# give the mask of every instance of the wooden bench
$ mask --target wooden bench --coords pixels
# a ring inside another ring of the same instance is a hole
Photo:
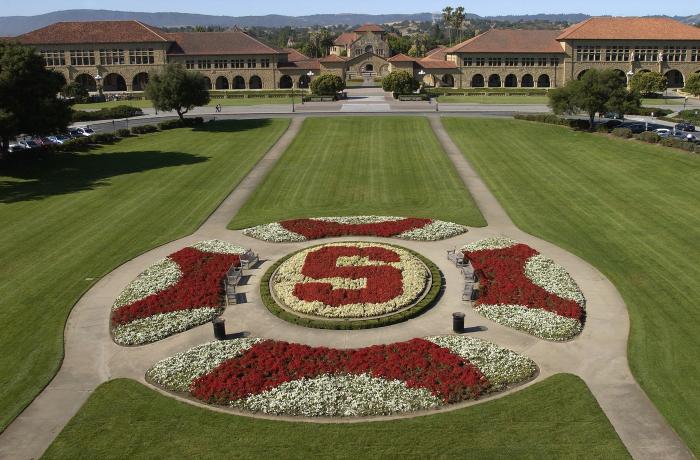
[[[240,256],[241,267],[248,269],[254,266],[259,260],[259,256],[252,251],[253,250],[249,250]]]

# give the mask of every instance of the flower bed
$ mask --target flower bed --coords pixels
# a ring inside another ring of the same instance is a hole
[[[378,345],[360,349],[331,349],[270,340],[246,339],[206,344],[159,362],[149,370],[146,376],[149,381],[171,391],[187,393],[205,403],[228,406],[248,411],[275,415],[330,416],[361,416],[386,415],[434,408],[475,398],[489,392],[499,391],[532,378],[537,371],[536,364],[527,358],[480,339],[452,336],[418,339],[387,345]]]
[[[418,301],[425,291],[431,274],[421,260],[403,248],[375,243],[350,242],[323,245],[299,251],[281,264],[270,281],[271,291],[284,308],[296,313],[327,318],[361,318],[382,316],[408,307]]]
[[[348,236],[367,236],[392,237],[409,240],[434,241],[450,238],[467,232],[467,227],[458,224],[437,220],[418,218],[408,218],[381,216],[356,216],[352,217],[335,217],[300,219],[289,220],[262,225],[245,229],[243,233],[248,236],[270,242],[298,242],[322,238]]]
[[[547,340],[568,340],[581,333],[585,317],[585,299],[579,287],[566,271],[551,260],[541,255],[531,247],[506,238],[490,238],[466,246],[461,249],[472,265],[479,279],[479,288],[480,296],[476,303],[475,309],[484,316],[501,324],[518,329]]]
[[[209,321],[222,312],[223,280],[230,266],[240,266],[240,254],[245,253],[245,249],[222,241],[214,240],[201,242],[183,249],[152,265],[127,286],[117,298],[112,308],[111,321],[112,332],[115,342],[124,345],[138,345],[153,342]]]

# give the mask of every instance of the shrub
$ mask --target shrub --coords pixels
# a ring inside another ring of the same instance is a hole
[[[91,142],[88,137],[80,137],[74,138],[68,140],[61,145],[60,149],[64,151],[80,151],[87,150]]]
[[[191,127],[203,124],[204,121],[202,117],[197,117],[193,118],[177,119],[163,121],[157,125],[160,130],[167,130],[186,127]]]
[[[568,121],[566,119],[550,114],[518,114],[514,115],[514,119],[529,121],[545,123],[549,124],[562,125],[568,125]]]
[[[576,130],[589,130],[591,129],[591,125],[589,121],[590,120],[576,119],[572,119],[568,120],[568,126]]]
[[[662,117],[674,113],[670,110],[652,107],[640,107],[640,108],[626,112],[631,115],[636,115],[649,116],[653,113],[655,117]]]
[[[130,130],[125,128],[121,128],[123,129],[119,129],[115,132],[118,137],[123,138],[129,137],[132,135]]]
[[[156,132],[159,131],[157,127],[153,125],[143,125],[139,126],[135,126],[131,128],[131,133],[134,134],[144,134]]]
[[[405,71],[393,71],[382,80],[382,86],[385,91],[391,91],[396,99],[398,95],[410,94],[418,88],[418,84],[413,77],[414,76]]]
[[[111,144],[117,141],[117,137],[111,133],[97,133],[99,134],[94,134],[89,137],[90,142],[94,144]]]
[[[618,137],[624,138],[628,138],[628,139],[633,137],[633,134],[631,130],[627,128],[615,128],[612,132],[612,134]]]
[[[650,143],[657,143],[661,140],[660,136],[656,133],[654,132],[648,131],[642,133],[638,135],[638,139],[645,142]]]
[[[606,135],[609,131],[609,129],[607,125],[605,124],[599,124],[597,125],[595,130],[600,133],[606,133]]]
[[[700,74],[697,73],[690,75],[687,79],[684,90],[694,96],[700,96]]]
[[[314,94],[324,96],[334,96],[345,88],[345,83],[342,78],[334,74],[323,74],[311,82],[311,89]]]
[[[72,121],[75,122],[94,121],[112,119],[131,118],[131,117],[143,115],[142,109],[126,105],[122,105],[120,106],[100,109],[95,111],[73,111],[72,116]]]

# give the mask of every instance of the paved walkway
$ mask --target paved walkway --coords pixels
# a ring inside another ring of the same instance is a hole
[[[292,325],[269,313],[259,298],[260,277],[273,261],[293,251],[316,243],[271,244],[246,237],[238,231],[227,230],[226,225],[286,149],[300,129],[303,119],[295,117],[287,131],[222,204],[194,234],[157,248],[124,264],[102,279],[80,299],[72,311],[65,330],[65,357],[61,369],[49,385],[0,436],[0,458],[27,459],[39,457],[99,384],[114,378],[127,377],[144,383],[144,372],[158,360],[213,339],[211,325],[207,324],[151,345],[129,348],[119,347],[112,342],[108,328],[110,307],[120,291],[148,265],[187,245],[209,238],[225,239],[253,249],[265,260],[260,268],[247,272],[251,277],[246,288],[247,303],[227,308],[224,314],[229,331],[314,345],[356,347],[406,340],[416,337],[451,333],[451,312],[459,310],[465,311],[467,324],[484,326],[476,335],[525,354],[537,362],[541,371],[538,381],[555,373],[570,372],[585,380],[634,458],[688,459],[693,457],[635,382],[627,365],[626,352],[629,322],[625,305],[616,289],[602,274],[584,261],[558,247],[527,234],[516,228],[506,213],[445,132],[439,117],[433,116],[429,120],[437,136],[489,223],[488,227],[471,229],[468,234],[446,241],[429,243],[404,241],[400,244],[423,254],[437,264],[445,276],[447,290],[438,305],[416,319],[400,324],[379,329],[356,331],[315,330]],[[461,301],[462,279],[460,271],[446,260],[446,250],[493,235],[507,235],[531,245],[564,266],[578,282],[587,298],[587,323],[583,335],[570,343],[549,343],[496,324],[476,314]],[[380,238],[362,238],[363,240],[386,241]],[[351,240],[359,238],[339,238],[335,241]]]

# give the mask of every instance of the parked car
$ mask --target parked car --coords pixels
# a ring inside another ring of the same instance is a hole
[[[16,143],[13,143],[9,145],[8,150],[10,152],[18,152],[26,149],[20,145]]]
[[[675,129],[677,130],[691,132],[695,132],[695,126],[688,122],[683,121],[675,125]]]
[[[19,145],[26,149],[34,149],[40,147],[40,145],[33,140],[31,139],[27,139],[18,141]]]
[[[644,124],[640,123],[637,123],[626,126],[635,134],[640,134],[646,131],[647,131],[647,126]]]
[[[659,137],[664,138],[669,137],[672,133],[673,132],[669,129],[665,128],[655,129],[654,131]]]
[[[69,128],[68,131],[68,135],[72,138],[76,138],[83,137],[83,133],[79,132],[77,128]]]
[[[604,123],[604,126],[610,130],[619,127],[623,125],[623,121],[618,119],[610,119]]]
[[[71,137],[67,135],[63,135],[59,134],[60,135],[49,136],[47,139],[54,144],[62,144],[71,139]]]
[[[88,127],[83,127],[85,128],[77,128],[76,130],[81,136],[88,137],[96,133],[95,132],[95,131]]]
[[[618,120],[622,120],[624,119],[624,115],[616,112],[608,112],[604,114],[604,118],[614,119]]]

